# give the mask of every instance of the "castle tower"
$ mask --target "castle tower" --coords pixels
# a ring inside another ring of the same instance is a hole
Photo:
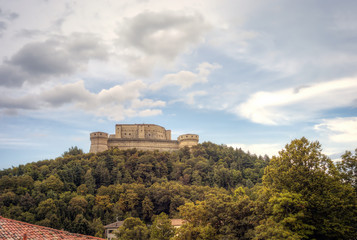
[[[94,132],[90,133],[91,146],[90,147],[90,153],[97,153],[116,148],[122,150],[131,149],[135,148],[139,150],[144,150],[172,151],[176,151],[186,146],[190,148],[197,145],[200,137],[196,134],[187,134],[181,135],[175,140],[171,140],[171,130],[167,130],[161,126],[153,124],[116,124],[115,129],[115,134],[110,134],[103,132]]]
[[[199,136],[196,134],[182,134],[184,135],[180,135],[177,140],[178,140],[179,144],[179,148],[182,148],[186,146],[189,147],[195,146],[197,145],[199,140]]]
[[[96,153],[108,150],[108,134],[103,132],[92,132],[90,135],[91,144],[90,149],[90,153]]]

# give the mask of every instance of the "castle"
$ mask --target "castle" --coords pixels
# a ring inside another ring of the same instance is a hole
[[[92,153],[96,153],[111,149],[109,148],[128,149],[135,148],[139,150],[148,150],[171,151],[177,150],[186,146],[191,147],[197,145],[200,137],[196,134],[187,134],[181,135],[175,140],[171,140],[171,130],[167,130],[163,127],[153,124],[116,124],[115,134],[108,135],[108,133],[102,132],[91,132],[90,137],[91,142],[90,151]]]

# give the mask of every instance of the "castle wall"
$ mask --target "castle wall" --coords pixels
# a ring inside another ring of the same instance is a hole
[[[115,128],[115,134],[111,134],[108,138],[108,134],[103,132],[94,132],[90,134],[91,143],[90,152],[95,153],[101,152],[111,148],[127,149],[134,148],[141,150],[173,151],[186,146],[191,147],[197,145],[199,140],[199,136],[195,134],[188,134],[180,135],[177,141],[171,139],[171,130],[167,130],[160,126],[152,124],[117,124]]]
[[[108,148],[116,148],[124,150],[124,149],[128,149],[135,148],[139,150],[150,150],[169,151],[179,150],[179,145],[178,141],[168,140],[170,141],[164,140],[155,140],[133,139],[117,139],[113,138],[115,139],[109,139],[108,144]]]
[[[90,153],[94,153],[101,152],[107,150],[108,150],[108,134],[103,132],[94,132],[90,134],[91,145],[90,148]]]
[[[117,138],[134,139],[138,138],[143,139],[152,139],[167,140],[171,140],[171,132],[169,129],[168,131],[164,128],[160,126],[152,124],[120,124],[116,125],[116,130],[115,137]]]
[[[196,134],[183,134],[185,135],[181,135],[178,137],[179,147],[180,148],[186,147],[184,146],[191,147],[197,145],[199,140],[199,136]]]
[[[166,134],[165,132],[166,136],[166,140],[171,140],[171,130],[166,130]]]

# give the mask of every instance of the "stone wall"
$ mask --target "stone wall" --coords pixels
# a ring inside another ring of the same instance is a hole
[[[108,148],[128,149],[135,148],[139,150],[152,150],[167,151],[171,151],[178,150],[179,146],[178,141],[169,140],[171,141],[163,140],[156,140],[136,139],[117,139],[113,138],[108,140]]]
[[[188,134],[180,135],[177,141],[171,139],[171,130],[167,130],[160,126],[152,124],[117,124],[115,130],[115,134],[108,135],[107,133],[101,132],[94,132],[90,134],[91,143],[90,152],[95,153],[101,152],[111,148],[127,149],[134,148],[142,150],[174,151],[186,146],[191,147],[197,145],[200,137],[196,134]]]
[[[90,138],[91,142],[90,151],[92,153],[102,152],[103,151],[108,150],[108,134],[103,132],[94,132],[90,134]]]
[[[117,124],[116,127],[115,138],[119,138],[134,139],[138,138],[143,139],[154,139],[167,140],[171,140],[171,131],[164,128],[160,126],[152,124]]]

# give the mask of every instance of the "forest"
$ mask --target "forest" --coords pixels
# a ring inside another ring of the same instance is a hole
[[[191,149],[185,148],[175,152],[139,151],[135,149],[125,150],[112,149],[98,154],[86,154],[76,147],[72,147],[61,156],[52,160],[45,160],[0,170],[0,212],[1,216],[43,226],[100,237],[104,237],[104,226],[117,220],[125,220],[117,235],[119,239],[203,239],[292,239],[356,239],[357,233],[357,148],[355,153],[347,152],[341,156],[341,161],[336,163],[323,154],[319,142],[311,142],[305,138],[293,140],[282,149],[276,157],[258,156],[242,150],[207,142],[197,145]],[[169,218],[182,218],[186,223],[176,231],[169,223]]]

